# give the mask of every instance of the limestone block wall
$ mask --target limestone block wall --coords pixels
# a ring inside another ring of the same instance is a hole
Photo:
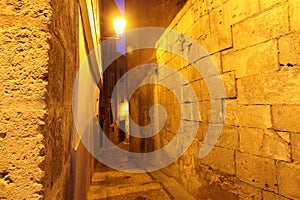
[[[48,52],[50,47],[48,43],[50,36],[48,25],[50,23],[51,9],[49,1],[17,1],[4,0],[0,2],[0,94],[0,178],[0,199],[38,199],[43,196],[44,192],[43,182],[44,174],[43,162],[45,159],[45,146],[44,137],[42,131],[46,123],[45,116],[47,109],[46,99],[48,82],[47,77],[49,65]]]
[[[71,94],[76,70],[75,29],[74,1],[40,0],[23,0],[19,1],[7,0],[1,0],[0,7],[0,107],[0,199],[67,199],[70,194],[70,165],[72,124],[71,105]]]
[[[44,186],[45,188],[45,199],[69,199],[71,195],[71,160],[72,138],[74,132],[72,110],[72,97],[73,85],[77,70],[77,56],[76,43],[77,39],[76,32],[77,19],[75,15],[77,8],[75,1],[62,0],[51,0],[52,12],[51,22],[49,26],[51,37],[49,41],[50,46],[49,57],[49,67],[47,93],[47,109],[46,126],[44,130],[46,147],[45,174]]]
[[[210,96],[205,81],[195,70],[192,63],[170,53],[162,51],[157,51],[157,59],[159,63],[171,66],[184,76],[197,94],[201,115],[197,137],[188,151],[172,165],[164,169],[165,173],[176,178],[181,184],[195,196],[199,198],[224,199],[300,199],[300,128],[299,124],[300,116],[300,22],[300,1],[294,0],[255,0],[251,1],[227,0],[189,0],[168,27],[183,33],[194,39],[207,51],[217,67],[225,86],[226,96],[224,103],[227,108],[223,131],[217,143],[211,152],[203,159],[199,158],[198,153],[210,122]],[[173,109],[178,103],[169,90],[161,88],[157,90],[158,102],[164,104],[173,121],[167,124],[160,139],[156,141],[161,147],[172,139],[178,128],[178,121],[179,117]],[[161,74],[158,68],[158,75],[160,80],[167,79],[172,80],[172,74]],[[188,51],[189,44],[183,44],[183,51]]]

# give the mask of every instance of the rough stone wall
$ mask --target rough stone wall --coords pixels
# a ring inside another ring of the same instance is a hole
[[[300,174],[300,129],[299,125],[300,113],[300,24],[300,0],[258,0],[248,1],[226,0],[189,0],[170,25],[170,29],[177,30],[189,36],[198,42],[211,56],[223,79],[227,95],[226,102],[227,109],[224,129],[216,145],[210,154],[201,160],[198,156],[199,149],[207,131],[211,116],[210,109],[210,97],[203,77],[196,73],[194,67],[184,60],[167,52],[157,51],[158,62],[173,67],[187,78],[197,94],[200,107],[201,117],[198,134],[189,150],[171,166],[164,169],[165,173],[176,178],[187,189],[198,198],[225,199],[300,199]],[[168,90],[161,89],[157,91],[158,101],[164,103],[174,120],[179,117],[172,113],[176,100],[172,99]],[[176,132],[176,122],[167,125],[158,143],[162,145],[170,141]],[[172,75],[160,74],[165,78],[172,79]],[[183,44],[187,52],[190,44]]]
[[[45,172],[46,174],[44,183],[45,185],[45,199],[69,199],[71,195],[71,160],[72,134],[74,134],[72,110],[72,97],[73,85],[77,70],[76,34],[76,26],[77,26],[75,13],[76,6],[75,1],[63,0],[51,0],[52,12],[51,24],[49,26],[51,37],[49,41],[50,45],[49,58],[49,74],[48,79],[49,83],[47,87],[48,91],[47,105],[48,105],[46,122],[46,126],[44,130],[46,146]]]
[[[130,116],[136,124],[143,127],[150,123],[150,119],[148,114],[149,108],[153,105],[155,100],[154,97],[154,85],[146,85],[141,87],[136,91],[134,93],[131,97],[129,102]],[[141,49],[143,50],[138,50],[128,53],[126,57],[127,61],[127,70],[131,70],[135,67],[149,63],[156,63],[156,51],[153,49]],[[153,150],[153,138],[139,138],[130,136],[129,140],[129,148],[131,152],[148,152]],[[145,74],[141,74],[140,76],[136,76],[135,79],[136,83],[142,82],[144,78]],[[129,123],[129,132],[133,132],[141,134],[141,129],[135,130]],[[127,86],[130,87],[130,81]]]
[[[47,92],[47,76],[49,65],[48,60],[48,51],[50,47],[48,43],[50,36],[48,25],[50,21],[51,9],[49,1],[23,1],[1,0],[0,5],[0,94],[1,98],[0,105],[0,199],[38,199],[43,196],[44,188],[42,183],[44,175],[43,162],[45,155],[44,137],[41,131],[45,125],[45,117],[47,106],[46,100]]]
[[[75,34],[74,1],[26,0],[15,1],[11,0],[1,0],[0,5],[0,89],[1,96],[0,109],[0,199],[67,199],[69,194],[70,172],[70,161],[72,124],[71,107],[71,94],[75,69]]]

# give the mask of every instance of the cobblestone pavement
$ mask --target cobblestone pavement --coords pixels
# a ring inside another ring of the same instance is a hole
[[[102,200],[106,199],[113,200],[158,200],[181,199],[194,199],[182,186],[173,179],[158,171],[149,173],[139,173],[141,174],[123,172],[114,170],[98,162],[94,176],[93,174],[90,190],[89,189],[87,200]]]

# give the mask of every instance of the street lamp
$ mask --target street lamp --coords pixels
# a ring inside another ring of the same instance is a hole
[[[112,37],[102,36],[100,40],[101,42],[104,39],[121,39],[122,36],[124,32],[127,22],[126,20],[120,17],[115,19],[114,18],[113,24],[116,35],[116,37]]]
[[[114,29],[116,33],[117,37],[120,37],[124,32],[127,22],[126,20],[120,17],[121,18],[116,18],[114,21]]]

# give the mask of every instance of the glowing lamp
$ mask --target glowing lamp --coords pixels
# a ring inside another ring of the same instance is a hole
[[[125,19],[121,18],[118,18],[114,20],[114,28],[117,35],[118,36],[123,34],[126,26],[126,22],[127,23]]]

